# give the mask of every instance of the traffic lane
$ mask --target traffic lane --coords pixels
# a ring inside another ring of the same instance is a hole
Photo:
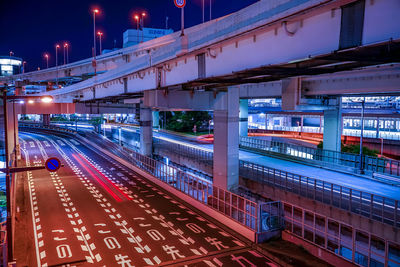
[[[132,245],[120,241],[124,239],[121,229],[112,226],[115,224],[104,219],[106,214],[102,214],[102,209],[96,209],[97,201],[100,201],[100,205],[109,204],[107,210],[115,209],[105,199],[94,186],[89,184],[90,190],[86,190],[86,192],[91,191],[96,198],[86,196],[90,195],[85,193],[85,188],[77,188],[77,181],[82,180],[82,173],[68,157],[63,158],[66,164],[65,170],[72,169],[76,174],[74,179],[66,179],[62,178],[71,198],[76,205],[76,213],[73,213],[74,217],[69,219],[74,226],[74,231],[81,235],[79,240],[85,243],[80,245],[84,251],[89,252],[89,255],[85,255],[86,261],[90,263],[101,264],[105,263],[115,265],[117,260],[121,260],[128,261],[132,253],[128,253]],[[157,263],[157,258],[153,255],[152,259],[148,258],[143,258],[143,262],[138,261],[139,256],[134,255],[140,265],[147,265]],[[66,155],[59,147],[62,143],[65,150],[65,144],[56,138],[48,141],[55,146],[58,151],[62,153],[61,157]],[[114,221],[125,230],[129,230],[130,227],[123,224],[124,220],[120,217],[120,221]],[[116,216],[120,215],[116,212]]]
[[[66,262],[80,262],[85,259],[79,255],[79,244],[75,241],[73,229],[68,225],[68,214],[59,211],[64,211],[63,205],[68,202],[68,195],[64,190],[62,184],[55,185],[54,175],[45,170],[37,170],[33,172],[27,172],[29,190],[34,231],[34,236],[36,248],[36,253],[37,260],[41,265],[52,264],[62,264]],[[43,164],[44,160],[39,149],[38,144],[34,138],[26,136],[21,137],[26,139],[29,144],[29,147],[23,144],[22,148],[27,150],[26,165],[39,165]]]
[[[181,237],[177,246],[174,245],[169,243],[165,245],[161,246],[162,250],[154,251],[157,255],[161,255],[166,254],[170,257],[166,257],[165,261],[179,259],[182,257],[184,258],[191,257],[191,255],[199,256],[201,252],[200,248],[204,248],[205,247],[195,248],[197,251],[190,249],[190,250],[189,254],[184,253],[179,250],[180,249],[179,245],[181,245],[180,242],[185,241],[185,239]],[[208,236],[206,241],[208,242],[211,247],[215,249],[216,252],[219,252],[219,250],[224,251],[229,251],[233,249],[231,248],[226,248],[229,246],[222,241],[217,238],[212,236]],[[156,232],[154,228],[153,231],[147,231],[147,232],[152,238],[161,239],[159,238],[163,238],[159,235],[160,231]],[[126,256],[125,260],[130,260],[129,256],[127,255],[121,254],[117,254],[118,258],[121,262],[123,260],[122,258]],[[198,228],[192,224],[190,225],[191,229],[192,229],[202,235],[202,231]],[[175,235],[170,232],[174,233],[173,228],[174,230],[174,225],[172,225],[173,229],[167,228],[167,232],[174,236]],[[149,191],[145,188],[148,187],[148,183],[144,180],[144,187],[140,189],[146,189],[143,191]],[[163,221],[164,225],[170,224],[171,227],[171,225],[171,221]],[[213,229],[215,229],[215,226],[211,224],[207,225]],[[176,229],[175,234],[180,232],[180,228]],[[180,215],[175,212],[172,213],[174,214],[170,214],[175,216]],[[140,223],[142,226],[147,225],[142,222]],[[186,242],[189,240],[188,244],[189,242],[190,244],[190,239],[186,238]],[[198,217],[202,220],[204,220],[204,218],[200,217]],[[167,195],[165,199],[169,199]],[[146,207],[146,206],[142,204],[142,207]],[[118,164],[114,162],[114,164],[118,165]],[[108,158],[106,161],[109,162]],[[137,220],[139,221],[137,222],[141,221],[143,220]],[[187,219],[185,218],[180,218],[183,219]],[[140,198],[138,201],[140,202]],[[191,211],[189,210],[189,212],[193,212]],[[131,208],[128,209],[131,210]],[[204,240],[201,241],[204,242]],[[65,147],[64,150],[66,149]],[[159,202],[161,201],[156,201]],[[164,234],[163,232],[162,235]],[[167,238],[170,239],[172,238]]]
[[[117,202],[104,191],[102,193],[99,186],[95,184],[95,180],[90,175],[91,172],[86,173],[80,165],[81,162],[77,162],[73,161],[72,153],[64,153],[64,159],[69,167],[73,169],[79,179],[86,187],[85,191],[92,196],[92,202],[79,202],[78,208],[84,216],[85,221],[87,226],[97,232],[92,235],[94,241],[98,241],[101,245],[97,247],[105,262],[109,263],[116,264],[115,260],[122,260],[131,261],[136,264],[142,265],[152,265],[161,262],[157,256],[151,250],[148,245],[140,236],[136,234],[126,218],[119,213],[119,207],[115,206]],[[80,190],[71,190],[71,198],[79,200],[84,192]],[[64,152],[67,150],[64,147]]]
[[[126,240],[125,234],[129,232],[131,228],[116,210],[107,198],[106,192],[102,194],[79,168],[78,164],[74,162],[61,150],[60,145],[62,142],[55,138],[48,141],[55,146],[58,152],[61,152],[61,156],[66,164],[67,170],[72,170],[75,174],[75,178],[71,180],[63,179],[65,184],[71,198],[76,203],[77,212],[79,212],[81,222],[74,220],[74,224],[78,224],[81,230],[83,227],[89,235],[82,236],[82,239],[88,244],[86,250],[90,252],[90,256],[86,261],[101,264],[106,263],[115,265],[117,260],[122,260],[126,261],[131,260],[129,257],[134,258],[137,264],[144,265],[148,265],[157,264],[159,261],[156,255],[145,257],[139,263],[140,255],[135,255],[132,257],[132,244]],[[146,250],[146,245],[141,244],[137,237],[131,235],[131,239],[135,241],[140,250]],[[110,212],[109,216],[113,216],[113,220],[110,219],[105,211]],[[84,184],[86,188],[79,187],[79,183]],[[63,145],[63,151],[67,147]]]
[[[234,247],[244,247],[243,243],[225,232],[192,211],[184,205],[175,200],[141,178],[132,173],[126,173],[135,183],[135,187],[128,183],[120,186],[131,186],[133,202],[121,203],[121,207],[127,206],[127,210],[122,209],[122,213],[127,212],[133,219],[135,228],[149,229],[153,232],[146,231],[150,236],[157,239],[170,240],[173,244],[166,244],[163,249],[167,250],[168,247],[183,247],[183,252],[179,251],[181,256],[193,254],[198,255],[212,251],[216,251],[224,249],[230,249]],[[108,159],[97,158],[97,155],[93,155],[95,160],[93,166],[104,166],[100,169],[107,175],[111,174],[103,168],[111,161]],[[122,167],[119,163],[112,161],[114,167],[108,168],[111,169],[122,171]],[[122,184],[126,182],[126,176],[115,175]],[[193,243],[202,244],[198,249],[191,246]],[[93,152],[87,150],[85,154]],[[151,229],[155,225],[157,229]],[[133,204],[134,209],[130,208]],[[122,173],[118,171],[116,174]]]
[[[194,242],[204,244],[204,246],[194,250],[193,249],[188,253],[198,255],[203,251],[206,246],[207,249],[205,255],[211,251],[229,250],[238,248],[244,246],[244,244],[213,224],[203,218],[188,208],[161,191],[143,179],[137,176],[130,170],[113,160],[106,158],[99,164],[104,167],[111,162],[114,166],[108,169],[115,174],[122,183],[127,182],[126,175],[136,179],[133,188],[135,194],[143,196],[143,192],[147,197],[154,198],[155,204],[163,203],[164,208],[168,211],[168,219],[161,219],[167,215],[163,214],[159,217],[152,215],[152,219],[157,218],[161,226],[157,232],[163,234],[160,229],[167,228],[167,233],[170,232],[173,236],[180,235],[178,246],[179,242],[186,243],[190,243],[195,239],[201,239]],[[132,201],[137,203],[139,208],[145,209],[145,214],[158,213],[157,209],[153,208],[150,204],[139,198]],[[198,235],[187,238],[180,233],[184,232],[180,229],[189,229]],[[134,219],[138,220],[137,226],[141,227],[150,226],[144,222],[147,219],[143,217],[135,217]],[[166,221],[171,218],[175,216],[175,221]],[[166,205],[166,200],[169,200],[171,206]],[[109,172],[104,169],[102,169],[108,176]],[[204,224],[199,226],[198,220]],[[101,156],[95,161],[101,161]],[[87,154],[93,153],[88,149]],[[93,157],[99,157],[99,155],[94,154]],[[177,207],[183,211],[176,211]],[[209,234],[210,232],[213,232],[214,236]],[[81,151],[87,148],[80,148]],[[167,246],[171,248],[172,244]],[[175,258],[179,257],[175,254]],[[158,236],[158,239],[163,237]],[[132,185],[128,183],[127,186]],[[218,232],[216,236],[214,235]]]

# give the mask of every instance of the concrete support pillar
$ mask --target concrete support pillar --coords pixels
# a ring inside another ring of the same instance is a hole
[[[239,182],[239,91],[237,87],[230,87],[227,93],[218,93],[214,110],[214,146],[213,169],[213,184],[223,189],[228,190],[235,188]]]
[[[43,114],[42,117],[42,122],[43,126],[50,126],[50,114]]]
[[[159,127],[159,111],[152,111],[152,127],[158,129]]]
[[[331,150],[341,152],[341,146],[342,124],[342,114],[341,101],[339,97],[338,104],[335,109],[327,110],[324,111],[324,116],[323,145],[323,149]]]
[[[152,113],[150,108],[147,108],[142,105],[140,107],[140,153],[146,156],[151,156],[152,152]]]
[[[379,122],[379,117],[377,117],[377,121],[376,132],[376,138],[379,139],[380,138],[379,135],[379,126],[380,120]]]
[[[248,100],[246,99],[240,99],[239,118],[239,135],[242,136],[248,136]]]

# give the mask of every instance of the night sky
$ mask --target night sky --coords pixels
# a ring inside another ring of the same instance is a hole
[[[38,67],[44,68],[46,63],[43,56],[46,51],[50,54],[49,66],[53,66],[55,62],[55,43],[70,42],[70,62],[90,57],[93,41],[93,19],[91,11],[94,6],[100,8],[101,14],[96,16],[96,29],[104,32],[102,45],[103,49],[113,48],[116,39],[116,47],[122,47],[122,36],[124,31],[129,28],[136,28],[133,18],[134,11],[146,11],[148,15],[145,20],[145,27],[165,28],[166,15],[169,17],[168,26],[176,31],[180,29],[180,10],[174,6],[173,0],[133,0],[129,1],[119,0],[101,0],[95,1],[67,0],[0,0],[0,55],[9,55],[10,50],[14,52],[14,56],[21,57],[27,62],[26,71],[34,70]],[[257,1],[255,0],[212,0],[212,13],[213,19],[236,11]],[[187,0],[185,11],[185,28],[202,22],[201,4],[202,0]],[[206,22],[209,18],[209,0],[205,0],[205,14]],[[59,62],[63,61],[62,51],[59,50]]]

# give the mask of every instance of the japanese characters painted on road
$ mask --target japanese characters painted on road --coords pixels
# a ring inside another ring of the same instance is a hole
[[[61,163],[59,159],[54,157],[50,158],[48,158],[45,163],[45,168],[50,172],[55,172],[61,167]]]
[[[174,0],[174,3],[176,7],[181,8],[185,7],[186,3],[186,0]]]

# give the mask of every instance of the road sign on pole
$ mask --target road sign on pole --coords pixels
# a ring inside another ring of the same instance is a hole
[[[186,3],[186,0],[174,0],[174,3],[176,7],[181,8],[185,7]]]
[[[45,165],[46,169],[50,172],[55,172],[61,167],[61,163],[59,159],[54,157],[50,158],[48,158],[45,163]]]

